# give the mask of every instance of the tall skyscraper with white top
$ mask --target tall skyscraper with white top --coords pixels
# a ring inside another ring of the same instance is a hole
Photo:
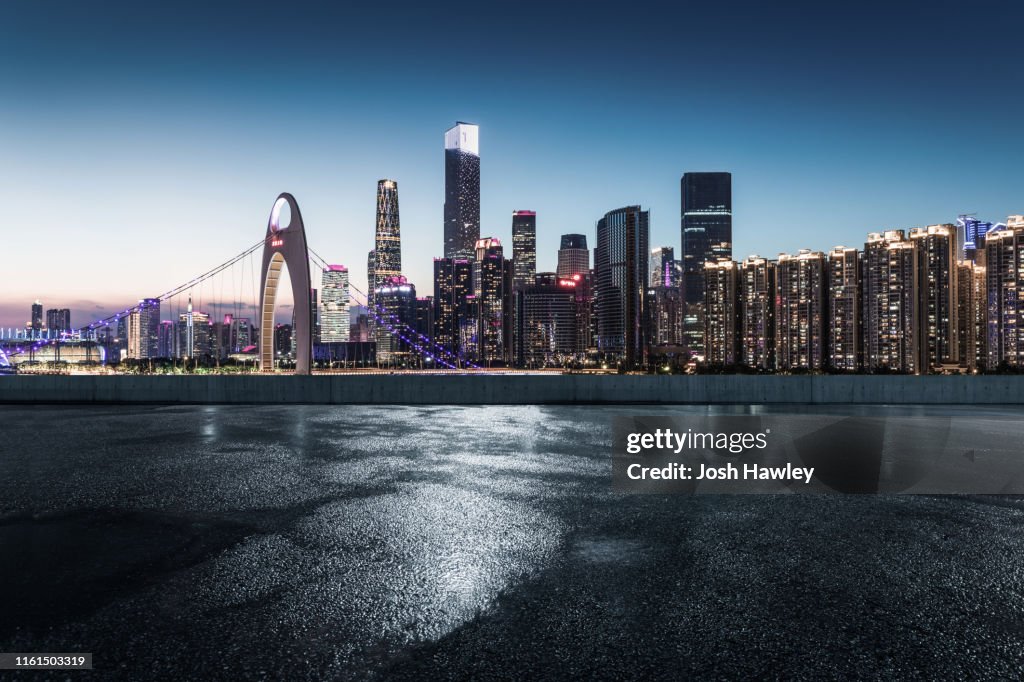
[[[480,176],[479,127],[474,124],[459,122],[445,133],[445,192],[444,215],[444,257],[473,259],[475,255],[475,246],[480,237]]]

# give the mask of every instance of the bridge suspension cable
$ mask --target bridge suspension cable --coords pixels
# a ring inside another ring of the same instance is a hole
[[[451,364],[460,362],[473,369],[480,369],[480,366],[467,360],[399,319],[397,315],[390,313],[380,304],[374,303],[371,310],[368,295],[349,281],[350,288],[362,297],[368,310],[376,320],[415,348],[426,353],[428,357],[435,358],[450,368],[457,369],[457,365]],[[393,324],[399,325],[426,344],[436,350],[429,351],[410,339],[399,329],[395,329]],[[307,247],[312,259],[316,265],[325,269],[329,267],[328,263],[311,248]],[[380,317],[385,316],[391,323]]]
[[[119,312],[94,321],[88,325],[72,329],[66,336],[44,339],[39,339],[28,345],[28,351],[23,347],[11,352],[10,356],[36,351],[44,346],[54,343],[67,342],[77,333],[80,338],[83,331],[89,331],[103,327],[122,318],[142,308],[144,303],[140,302]],[[265,238],[260,240],[237,255],[200,275],[155,297],[157,300],[164,301],[171,299],[197,286],[234,265],[251,254],[264,245]]]

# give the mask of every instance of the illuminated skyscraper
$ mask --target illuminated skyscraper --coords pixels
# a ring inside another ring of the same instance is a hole
[[[245,351],[255,346],[256,334],[249,318],[232,318],[230,321],[230,332],[229,345],[232,353],[237,353]]]
[[[511,336],[511,296],[512,274],[511,263],[504,258],[501,242],[495,238],[485,238],[477,241],[473,271],[474,293],[478,302],[479,330],[478,362],[490,365],[508,361],[512,351]]]
[[[43,305],[38,299],[31,305],[31,314],[30,321],[27,328],[36,332],[41,331],[43,324]]]
[[[71,332],[70,309],[48,309],[46,315],[46,327],[51,336],[57,336],[62,332]]]
[[[722,366],[732,366],[739,363],[741,350],[740,337],[740,308],[737,263],[728,259],[721,259],[714,262],[705,262],[702,280],[705,284],[704,288],[705,298],[702,304],[706,313],[703,317],[704,331],[701,347],[705,349],[704,362],[709,365]]]
[[[681,177],[681,234],[684,295],[687,307],[685,324],[689,349],[698,355],[702,353],[703,337],[702,307],[704,296],[702,277],[705,263],[732,258],[732,209],[731,174],[726,172],[689,172]]]
[[[392,180],[384,179],[378,181],[376,218],[374,283],[376,288],[402,274],[399,208],[397,183]]]
[[[516,336],[519,343],[517,364],[529,367],[560,366],[578,358],[576,280],[559,278],[553,273],[541,273],[536,275],[535,282],[517,293]]]
[[[997,370],[1003,366],[1016,367],[1024,366],[1024,216],[1010,216],[1005,229],[989,231],[985,239],[987,318],[987,370]]]
[[[175,323],[171,320],[165,320],[160,322],[158,334],[158,350],[157,357],[164,358],[170,358],[178,356],[176,349],[177,345],[177,340],[175,332]]]
[[[915,243],[918,260],[916,291],[917,358],[915,363],[917,373],[926,373],[943,365],[957,365],[960,359],[958,309],[957,302],[956,229],[954,225],[935,225],[910,230],[910,242]]]
[[[641,206],[629,206],[609,212],[597,222],[597,244],[595,252],[595,312],[597,319],[597,348],[609,360],[621,360],[626,368],[635,368],[644,362],[645,346],[645,332],[644,300],[648,282],[649,212],[641,210]]]
[[[955,228],[957,244],[957,259],[976,262],[978,254],[984,252],[985,236],[989,230],[1005,228],[1005,225],[998,224],[993,227],[993,223],[980,220],[970,215],[960,215]]]
[[[371,340],[375,339],[375,334],[376,312],[374,299],[376,286],[375,272],[376,264],[376,255],[374,249],[368,253],[367,260],[367,280],[366,299],[368,311],[368,327]]]
[[[970,261],[962,261],[957,264],[958,277],[956,285],[957,293],[959,352],[959,365],[972,372],[985,368],[987,363],[986,344],[986,268]],[[984,260],[984,250],[979,252]]]
[[[209,317],[205,312],[194,311],[192,301],[190,296],[186,313],[180,313],[178,326],[179,336],[178,349],[180,357],[191,359],[210,356],[212,351],[210,340],[210,328]]]
[[[433,303],[435,307],[434,316],[434,340],[443,347],[449,349],[457,356],[461,354],[460,338],[459,313],[467,296],[472,296],[472,270],[471,261],[464,259],[434,258],[434,287]]]
[[[403,280],[401,284],[397,284],[401,275],[401,249],[397,182],[385,179],[378,181],[375,241],[372,287],[372,302],[377,308],[376,312],[383,320],[387,312],[381,309],[381,302],[377,300],[377,292],[384,288],[389,290],[390,301],[394,303],[407,292],[394,287],[408,285]],[[385,323],[371,325],[373,330],[373,337],[377,344],[378,360],[386,362],[391,360],[391,352],[400,345],[397,339],[390,338],[393,334]],[[388,322],[394,327],[394,319]]]
[[[274,341],[274,352],[275,358],[283,358],[289,356],[292,352],[292,335],[293,329],[291,325],[287,324],[278,324],[275,326]]]
[[[917,373],[917,348],[918,324],[916,312],[918,273],[918,259],[915,243],[907,240],[902,230],[891,230],[884,233],[869,233],[863,253],[862,308],[864,351],[864,369],[871,371],[889,371],[905,373]]]
[[[348,342],[350,338],[349,293],[349,276],[348,269],[342,265],[331,265],[322,272],[320,328],[322,343]]]
[[[670,287],[677,286],[677,279],[675,271],[674,248],[666,246],[664,247],[657,247],[651,250],[649,270],[650,274],[650,287]]]
[[[480,237],[480,179],[479,126],[472,124],[459,122],[445,133],[445,192],[444,215],[444,257],[449,258],[471,259],[475,257],[475,245]]]
[[[784,371],[797,369],[820,370],[824,368],[826,353],[826,336],[825,331],[827,298],[824,254],[803,249],[795,256],[788,254],[780,254],[776,265],[775,326],[775,343],[776,369]]]
[[[646,336],[649,347],[679,346],[683,340],[683,315],[684,309],[681,288],[674,286],[659,285],[648,288],[645,306],[648,322],[648,329]]]
[[[128,357],[135,359],[148,359],[160,357],[160,316],[161,304],[159,299],[141,299],[137,308],[130,313],[128,321]]]
[[[411,342],[415,340],[413,331],[416,323],[416,288],[403,277],[394,277],[376,289],[375,299],[379,308],[382,322],[378,324],[378,336],[376,350],[378,362],[393,366],[408,365],[413,348]]]
[[[536,212],[527,210],[513,211],[512,224],[513,252],[513,288],[517,290],[533,285],[536,272]]]
[[[774,308],[776,263],[752,254],[739,264],[738,280],[739,278],[740,352],[739,363],[749,367],[761,370],[774,370],[775,362]]]
[[[558,253],[557,276],[563,278],[570,278],[574,275],[582,275],[590,270],[590,254],[587,244],[586,236],[581,234],[566,234],[561,236],[560,248]]]
[[[831,369],[844,372],[854,372],[860,368],[861,358],[861,300],[860,296],[861,266],[860,254],[857,249],[838,246],[828,253],[827,274],[828,299],[827,304],[828,315],[827,334],[827,364]]]

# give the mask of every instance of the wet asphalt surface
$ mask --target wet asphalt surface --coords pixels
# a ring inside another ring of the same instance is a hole
[[[541,407],[6,407],[0,414],[0,652],[92,652],[94,673],[50,673],[52,679],[507,679],[585,677],[611,678],[1019,678],[1024,670],[1024,505],[1018,499],[904,496],[666,496],[615,494],[610,485],[609,418],[614,414],[677,414],[683,408]]]

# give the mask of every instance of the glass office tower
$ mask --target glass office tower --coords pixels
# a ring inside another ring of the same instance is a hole
[[[638,206],[629,206],[609,212],[597,223],[597,246],[595,252],[595,306],[597,321],[597,347],[607,360],[621,361],[626,369],[635,368],[644,362],[644,296],[648,285],[649,213]]]
[[[445,133],[445,192],[444,215],[444,258],[471,259],[475,258],[475,246],[480,237],[480,181],[479,126],[472,124],[459,122]]]
[[[732,218],[731,173],[723,172],[688,172],[681,177],[681,234],[684,295],[687,309],[685,322],[687,344],[692,354],[703,355],[703,340],[704,264],[722,259],[732,259]]]
[[[536,270],[536,212],[527,210],[513,211],[512,222],[513,252],[513,286],[515,290],[520,290],[526,287],[534,285]]]

